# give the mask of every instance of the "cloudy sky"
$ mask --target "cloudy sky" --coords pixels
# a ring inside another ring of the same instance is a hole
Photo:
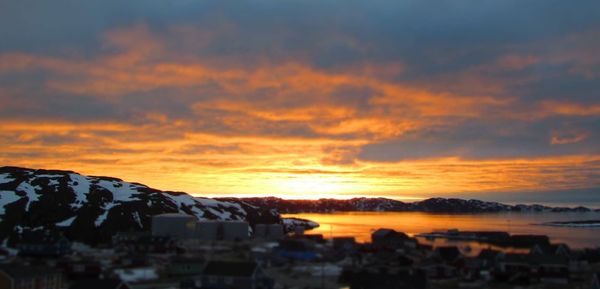
[[[74,170],[86,174],[114,176],[160,188],[209,195],[272,195],[301,198],[368,195],[407,199],[434,196],[504,196],[524,192],[544,196],[577,192],[582,200],[600,197],[600,87],[600,2],[596,0],[410,1],[253,0],[217,1],[186,0],[92,1],[18,1],[0,0],[0,165]]]

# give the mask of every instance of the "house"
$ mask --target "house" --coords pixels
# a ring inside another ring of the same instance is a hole
[[[481,250],[477,257],[481,262],[481,269],[486,270],[494,269],[493,268],[496,264],[499,257],[500,251],[495,250],[491,249],[484,249],[482,250]]]
[[[171,259],[170,264],[167,266],[166,271],[167,275],[173,277],[192,276],[199,275],[203,272],[205,261],[203,258],[193,257],[182,257],[178,256]]]
[[[589,265],[590,264],[600,263],[600,249],[596,248],[596,249],[585,248],[584,250],[579,252],[578,260],[582,261],[586,261]]]
[[[256,224],[254,228],[254,237],[256,238],[267,239],[279,239],[283,237],[284,235],[284,230],[282,225],[280,224]]]
[[[530,256],[532,256],[528,254],[516,253],[502,253],[498,258],[498,266],[499,272],[507,275],[522,274],[529,274],[531,269]]]
[[[372,268],[358,268],[360,269],[345,268],[340,275],[339,282],[342,284],[349,285],[348,287],[352,289],[394,289],[398,288],[409,289],[425,289],[427,284],[425,275],[421,272],[411,272],[402,270],[398,271],[390,270],[375,270]]]
[[[126,283],[120,280],[116,279],[91,279],[87,280],[83,280],[77,281],[72,283],[69,289],[131,289],[131,287]]]
[[[532,275],[536,280],[543,283],[562,284],[568,284],[570,279],[569,264],[568,258],[560,255],[555,255],[546,254],[542,255],[532,255],[531,260],[531,265]]]
[[[178,282],[176,282],[161,279],[159,275],[159,271],[157,267],[153,266],[146,266],[144,267],[139,267],[119,268],[112,270],[111,278],[115,278],[127,283],[128,287],[133,289],[140,288],[169,288],[170,284],[175,284],[176,286]],[[163,286],[166,281],[168,286]]]
[[[536,245],[550,245],[549,237],[544,235],[522,235],[511,235],[507,240],[499,241],[500,245],[506,246],[522,248],[530,248]]]
[[[155,236],[145,235],[140,237],[133,241],[129,241],[125,243],[122,243],[122,246],[131,252],[146,253],[173,253],[178,251],[178,247],[176,241],[170,237],[166,236]]]
[[[445,279],[458,277],[458,274],[464,266],[464,262],[463,257],[459,250],[456,246],[440,246],[442,247],[437,247],[419,264],[419,268],[423,271],[428,278],[435,279]]]
[[[382,248],[393,249],[404,247],[415,248],[419,245],[415,238],[411,238],[403,232],[398,232],[394,230],[390,229],[377,229],[371,236],[373,245],[378,248]]]
[[[135,242],[140,238],[142,237],[151,235],[151,233],[149,232],[137,232],[133,231],[135,232],[119,232],[114,235],[111,239],[112,245],[114,246],[118,246],[122,244],[126,244],[130,243]]]
[[[441,246],[435,248],[431,255],[431,257],[435,258],[441,261],[442,262],[449,264],[453,263],[458,260],[462,256],[460,250],[455,246]]]
[[[344,254],[348,254],[355,253],[357,249],[357,246],[356,241],[354,237],[334,237],[332,241],[333,247],[333,249],[337,252]]]
[[[169,213],[163,214],[156,215],[152,217],[152,236],[163,236],[170,237],[176,239],[188,239],[193,238],[195,233],[196,227],[197,218],[191,215],[176,213]]]
[[[300,235],[293,235],[288,238],[289,239],[302,240],[306,240],[311,241],[315,243],[319,243],[322,244],[326,242],[326,241],[323,235],[321,234],[304,234]]]
[[[71,242],[61,234],[49,231],[33,231],[23,233],[20,240],[18,241],[16,246],[19,251],[19,256],[40,257],[56,257],[71,253]]]
[[[61,289],[63,286],[63,277],[60,271],[54,269],[49,267],[14,264],[6,264],[1,266],[0,267],[0,288],[7,289]]]
[[[313,241],[304,239],[286,239],[284,240],[280,240],[278,245],[273,251],[276,255],[282,258],[292,260],[310,261],[319,258],[315,250],[315,244]]]
[[[464,262],[464,266],[461,268],[460,273],[463,281],[468,281],[470,282],[483,279],[489,279],[488,273],[484,270],[482,270],[484,260],[477,258],[465,258]]]
[[[118,236],[112,237],[113,245],[121,251],[144,253],[173,253],[179,250],[177,243],[173,237],[156,235],[130,233],[132,234],[119,233]]]
[[[433,258],[429,258],[421,261],[417,266],[418,269],[423,272],[428,279],[445,279],[454,278],[458,276],[458,272],[457,268],[453,266],[440,261]]]
[[[563,256],[544,254],[529,254],[507,253],[499,257],[498,266],[500,275],[510,279],[514,279],[518,277],[529,282],[537,282],[557,284],[568,284],[570,279],[569,264],[569,260]]]
[[[212,220],[210,221],[200,221],[196,223],[194,238],[206,241],[214,241],[219,240],[232,241],[245,240],[249,238],[249,233],[250,227],[248,222],[242,221],[216,221]]]
[[[56,264],[64,273],[66,277],[70,280],[79,280],[98,279],[103,271],[102,264],[97,260],[90,259],[76,260],[66,259],[65,260],[61,260]]]
[[[221,289],[231,288],[242,289],[268,289],[273,287],[273,280],[265,276],[263,272],[256,262],[240,261],[209,261],[204,270],[201,279],[202,288]]]
[[[530,249],[530,254],[539,255],[554,255],[563,256],[567,258],[571,257],[571,251],[567,244],[536,244]]]

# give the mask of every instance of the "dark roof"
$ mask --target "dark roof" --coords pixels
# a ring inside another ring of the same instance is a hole
[[[123,289],[130,288],[120,280],[116,279],[98,279],[96,280],[82,280],[74,282],[68,289]]]
[[[378,229],[374,232],[372,234],[373,237],[383,237],[389,234],[390,234],[395,231],[391,229],[387,229],[381,228],[379,229]]]
[[[306,242],[308,241],[302,240],[288,239],[286,240],[281,240],[280,239],[278,248],[281,249],[285,250],[300,251],[306,251],[310,249],[311,247],[309,243]]]
[[[222,276],[229,276],[248,277],[254,274],[257,267],[257,263],[253,262],[214,261],[213,261],[209,261],[204,270],[203,275]]]
[[[531,257],[531,261],[533,264],[544,265],[562,265],[566,266],[568,264],[568,260],[566,257],[557,255],[541,254],[543,255],[534,255]]]
[[[399,238],[406,239],[410,238],[405,233],[396,231],[392,229],[389,229],[381,228],[372,233],[372,238],[378,239],[381,238],[397,237]]]
[[[509,239],[508,240],[509,243],[516,245],[525,245],[532,246],[536,244],[543,244],[541,245],[549,244],[549,237],[544,235],[511,235]]]
[[[201,257],[190,257],[176,256],[172,258],[171,259],[171,263],[176,264],[181,264],[200,263],[204,263],[205,259]]]
[[[56,274],[60,274],[60,271],[53,268],[42,266],[35,266],[15,264],[5,264],[0,266],[0,270],[10,276],[11,278],[16,279],[29,278],[39,276],[49,275]]]
[[[55,244],[61,242],[68,242],[68,239],[67,239],[59,233],[57,232],[47,230],[45,231],[30,231],[24,232],[21,236],[21,240],[18,242],[21,244],[25,243],[30,244]]]
[[[333,237],[333,242],[355,242],[355,237]]]
[[[532,251],[536,248],[540,250],[541,251],[537,253],[548,254],[557,254],[559,249],[563,248],[567,254],[571,254],[570,248],[565,244],[536,244],[532,249]]]
[[[504,255],[503,253],[501,260],[505,262],[516,263],[530,263],[530,262],[532,255],[519,253],[505,253]]]
[[[454,246],[448,246],[446,247],[437,247],[435,250],[439,257],[443,259],[445,261],[450,262],[456,260],[461,254],[458,248]]]

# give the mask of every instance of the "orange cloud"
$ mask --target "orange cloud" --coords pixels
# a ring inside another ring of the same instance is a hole
[[[298,58],[275,62],[260,59],[251,65],[217,57],[209,59],[171,52],[166,37],[153,33],[147,26],[139,25],[105,34],[105,53],[95,57],[54,57],[20,53],[0,54],[0,75],[11,75],[44,72],[41,88],[48,94],[86,96],[118,106],[122,104],[131,106],[130,115],[112,120],[89,121],[4,119],[0,124],[0,162],[13,165],[76,170],[87,174],[115,176],[161,188],[201,193],[246,194],[333,194],[363,194],[392,195],[399,193],[426,195],[431,193],[536,190],[600,186],[598,179],[593,177],[599,168],[600,156],[592,155],[503,160],[467,161],[456,157],[397,162],[371,162],[356,158],[362,146],[387,140],[401,140],[406,133],[440,126],[451,127],[462,122],[501,119],[531,120],[553,116],[595,116],[600,114],[600,107],[572,102],[547,101],[536,104],[540,111],[515,110],[519,97],[505,94],[506,83],[524,83],[531,79],[498,79],[486,74],[499,71],[522,70],[541,61],[538,56],[510,54],[462,73],[430,79],[427,83],[396,80],[409,68],[400,62],[381,65],[366,63],[341,69],[319,69]],[[137,94],[159,100],[153,109],[139,111],[127,100]],[[17,88],[0,88],[0,100],[3,105],[17,105],[15,94],[23,93]],[[554,144],[578,143],[589,136],[578,134],[573,136],[556,135],[550,140]],[[180,113],[160,109],[174,102],[189,110]],[[199,47],[204,47],[214,35],[207,32],[197,39]],[[173,27],[177,35],[190,34],[189,27]]]
[[[543,101],[540,105],[541,109],[540,113],[547,115],[560,115],[583,116],[589,116],[600,115],[600,104],[595,104],[589,105],[581,104],[573,102],[559,101]]]

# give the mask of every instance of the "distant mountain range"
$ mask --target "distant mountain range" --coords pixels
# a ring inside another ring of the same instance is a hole
[[[589,212],[594,210],[583,207],[550,207],[536,204],[532,205],[511,205],[494,202],[489,202],[472,199],[468,200],[452,198],[430,198],[425,200],[414,202],[404,202],[396,200],[384,198],[356,198],[344,200],[340,199],[296,200],[291,200],[272,197],[266,197],[262,198],[218,198],[218,200],[225,201],[241,201],[259,207],[276,209],[279,213],[293,213],[330,212],[369,211],[394,212],[404,212],[408,211],[421,212],[450,213],[481,213],[504,212]]]
[[[382,198],[358,198],[347,200],[331,199],[309,200],[287,200],[273,197],[257,198],[219,198],[215,199],[196,197],[181,192],[161,191],[141,184],[126,182],[120,179],[108,177],[86,176],[70,171],[41,170],[13,167],[0,167],[0,241],[17,237],[24,231],[47,229],[62,231],[69,239],[90,243],[106,241],[117,232],[150,230],[152,215],[167,213],[183,213],[195,216],[200,220],[247,220],[250,224],[267,223],[282,223],[289,231],[294,226],[315,227],[319,224],[305,220],[281,219],[281,213],[352,211],[394,211],[450,212],[463,213],[503,212],[509,211],[520,212],[586,212],[591,210],[583,207],[571,208],[555,208],[538,205],[510,205],[472,200],[434,198],[411,203]]]
[[[141,184],[126,182],[120,179],[108,177],[84,176],[71,171],[39,170],[14,167],[0,167],[0,241],[10,237],[17,237],[24,231],[46,229],[62,230],[69,239],[91,243],[108,240],[117,232],[150,230],[151,216],[164,213],[183,213],[195,216],[199,219],[238,220],[246,220],[252,224],[261,223],[283,223],[277,211],[267,207],[257,207],[238,200],[226,201],[218,201],[213,199],[196,197],[180,192],[160,191]]]

